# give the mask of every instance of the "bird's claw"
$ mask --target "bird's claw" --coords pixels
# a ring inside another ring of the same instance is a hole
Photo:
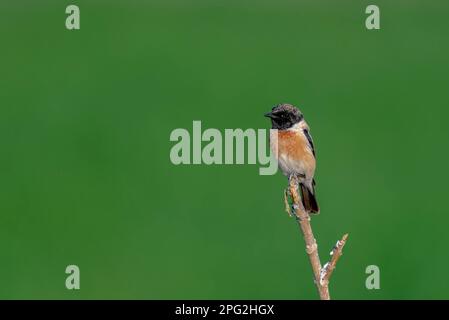
[[[288,189],[285,189],[284,192],[284,200],[285,210],[288,214],[291,217],[295,216],[294,212],[293,207],[289,202],[289,197],[291,197],[291,196]]]

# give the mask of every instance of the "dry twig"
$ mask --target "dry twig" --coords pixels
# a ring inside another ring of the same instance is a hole
[[[303,234],[307,253],[311,264],[314,277],[314,281],[318,291],[321,300],[330,300],[329,288],[328,287],[330,278],[338,260],[342,254],[342,250],[347,240],[348,234],[345,234],[342,239],[338,241],[331,253],[331,261],[322,268],[318,252],[318,248],[316,240],[314,237],[310,221],[310,216],[305,210],[298,192],[298,181],[296,177],[291,177],[289,180],[289,193],[291,196],[293,203],[294,214]]]
[[[337,241],[337,242],[335,246],[330,253],[331,257],[331,261],[325,264],[322,269],[322,276],[320,279],[320,284],[323,285],[328,285],[331,276],[335,268],[338,261],[342,254],[342,251],[348,237],[348,234],[345,234],[342,238],[341,240]]]

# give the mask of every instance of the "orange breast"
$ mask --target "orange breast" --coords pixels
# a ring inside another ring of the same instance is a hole
[[[299,161],[303,162],[305,166],[314,171],[315,167],[315,159],[311,150],[308,144],[307,138],[301,133],[290,130],[279,130],[278,133],[278,148],[279,156],[283,155],[294,161]]]

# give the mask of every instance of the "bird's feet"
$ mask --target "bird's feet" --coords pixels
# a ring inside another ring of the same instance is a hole
[[[296,212],[296,208],[293,202],[291,194],[289,188],[288,188],[284,190],[284,200],[285,210],[288,214],[291,217],[295,217],[297,218]]]
[[[288,177],[289,184],[293,183],[291,182],[296,182],[296,184],[298,179],[296,174],[291,173]]]

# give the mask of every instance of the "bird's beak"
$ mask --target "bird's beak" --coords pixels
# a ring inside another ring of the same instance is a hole
[[[265,113],[264,116],[270,118],[274,117],[273,116],[272,112],[267,112],[269,113]]]

